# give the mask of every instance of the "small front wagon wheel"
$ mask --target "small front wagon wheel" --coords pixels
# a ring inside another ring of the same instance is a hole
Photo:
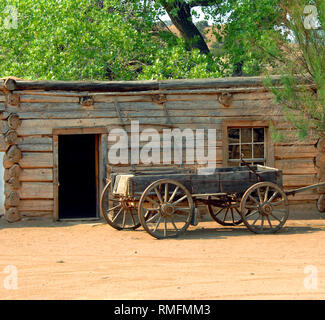
[[[249,230],[255,233],[274,233],[280,230],[286,222],[289,214],[289,208],[287,196],[279,186],[270,182],[259,182],[250,187],[244,194],[240,205],[240,209],[243,221]],[[247,210],[251,211],[247,215]]]
[[[221,203],[219,207],[209,203],[207,206],[208,210],[208,211],[213,220],[223,226],[235,226],[239,225],[243,222],[241,216],[239,209],[239,205],[238,203],[228,199],[225,199],[222,205]]]
[[[137,229],[141,225],[138,219],[137,210],[127,205],[127,201],[114,197],[111,193],[110,183],[111,182],[107,183],[102,192],[100,200],[100,207],[101,213],[104,218],[109,225],[114,228],[118,230],[133,230]]]
[[[143,193],[139,201],[138,212],[140,222],[144,229],[152,236],[158,239],[169,238],[176,237],[185,232],[191,222],[193,213],[194,206],[192,197],[189,191],[179,182],[169,179],[161,179],[149,185]]]

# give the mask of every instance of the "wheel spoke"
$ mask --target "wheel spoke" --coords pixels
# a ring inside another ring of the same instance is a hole
[[[255,205],[256,206],[252,205],[246,205],[245,208],[248,209],[256,209],[259,207]]]
[[[249,198],[259,205],[259,203],[253,196],[249,195]]]
[[[175,217],[171,216],[171,220],[172,224],[174,227],[177,233],[179,231],[175,223],[174,218]]]
[[[186,196],[188,195],[185,195],[176,201],[171,204],[175,205],[179,203],[188,197]]]
[[[168,202],[168,183],[165,184],[165,188],[164,201],[165,203]]]
[[[271,198],[266,202],[271,203],[278,193],[278,191],[275,191],[271,197]]]
[[[263,203],[263,198],[261,192],[261,188],[257,188],[257,191],[259,199],[259,203]]]
[[[273,229],[273,227],[270,219],[268,215],[267,218],[267,219],[271,229]]]
[[[277,206],[283,203],[284,201],[284,199],[280,199],[282,200],[276,202],[272,202],[272,206]]]
[[[126,210],[124,210],[123,218],[122,227],[123,229],[125,227],[126,219]]]
[[[167,234],[167,220],[168,219],[164,218],[164,235],[166,238]]]
[[[154,192],[155,191],[160,202],[161,203],[163,203],[162,197],[160,193],[157,189],[158,188],[154,188]]]
[[[152,204],[157,206],[158,207],[159,207],[159,203],[154,200],[149,196],[147,196],[146,199],[147,200],[152,203]]]
[[[230,207],[231,213],[233,224],[235,224],[233,210],[233,208],[231,208]]]
[[[148,207],[144,208],[148,211],[159,211],[159,208],[153,208],[149,207],[148,209]]]
[[[158,211],[157,213],[152,216],[152,217],[145,221],[148,223],[150,223],[159,213]],[[147,218],[147,217],[148,216],[144,217]]]
[[[253,216],[257,213],[258,213],[258,210],[253,210],[252,212],[248,213],[245,217],[247,218]]]
[[[263,231],[264,225],[264,217],[262,214],[261,225],[261,229],[260,227],[261,231]]]
[[[223,208],[219,209],[219,211],[214,215],[216,216],[224,210],[224,208]]]
[[[108,210],[108,212],[112,211],[121,206],[121,204],[117,204],[119,205],[113,207]]]
[[[161,221],[162,216],[160,215],[158,220],[156,224],[153,232],[156,232],[158,228]]]
[[[132,213],[132,209],[130,209],[130,213],[131,217],[132,220],[134,225],[136,225],[136,223],[134,217]]]
[[[269,187],[268,185],[266,188],[266,189],[264,197],[264,202],[266,202],[268,197]]]
[[[176,206],[175,211],[186,211],[190,209],[189,207],[177,207]]]
[[[176,194],[179,189],[179,185],[178,187],[177,185],[173,192],[168,202],[172,202],[172,201],[174,198]]]
[[[227,208],[226,212],[223,219],[223,222],[225,222],[227,214],[228,214],[229,208]]]
[[[271,215],[271,216],[280,222],[281,222],[281,218],[280,220],[279,218],[272,214]]]
[[[259,219],[260,216],[259,213],[257,217],[252,224],[254,226],[258,219]]]
[[[122,212],[123,208],[121,208],[112,220],[113,224],[117,218],[120,214]]]

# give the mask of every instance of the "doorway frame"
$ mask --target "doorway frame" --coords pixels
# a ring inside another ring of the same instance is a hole
[[[78,221],[87,220],[95,220],[100,219],[100,210],[99,205],[100,193],[104,186],[106,179],[107,151],[107,138],[108,136],[106,127],[71,127],[69,128],[53,128],[52,135],[53,133],[53,184],[54,206],[53,219],[54,221],[65,220],[80,220]],[[96,197],[96,217],[88,218],[63,219],[59,217],[59,171],[59,135],[76,135],[78,134],[90,134],[97,135],[96,144],[98,144],[98,152],[95,153],[96,159],[97,170],[96,171],[96,190],[97,188]]]

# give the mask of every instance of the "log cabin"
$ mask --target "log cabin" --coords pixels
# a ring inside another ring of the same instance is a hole
[[[0,113],[1,117],[0,150],[3,154],[3,176],[5,217],[10,223],[26,217],[51,217],[55,220],[68,219],[95,219],[100,217],[98,201],[107,177],[113,172],[129,172],[132,163],[111,163],[108,153],[113,143],[112,134],[116,128],[122,128],[131,136],[131,123],[137,121],[141,130],[153,129],[160,133],[166,128],[215,130],[215,166],[220,167],[240,165],[240,153],[250,164],[260,164],[281,169],[283,173],[283,187],[287,190],[316,183],[324,178],[315,165],[316,155],[322,164],[324,154],[315,147],[318,136],[302,142],[296,139],[295,131],[283,115],[281,106],[275,104],[273,96],[265,87],[261,77],[235,77],[219,79],[107,82],[35,81],[7,78],[0,80]],[[290,203],[315,203],[324,190],[313,190],[290,197]],[[282,142],[275,142],[272,138],[272,127],[278,130],[287,138]],[[196,169],[203,165],[195,160],[192,164],[182,164]],[[140,168],[158,164],[140,162],[136,166]],[[278,81],[280,77],[273,77],[274,82]],[[128,151],[133,146],[127,144]]]

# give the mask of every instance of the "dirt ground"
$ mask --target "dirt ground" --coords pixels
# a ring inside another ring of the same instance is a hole
[[[325,299],[325,219],[289,220],[280,233],[269,235],[254,235],[243,226],[235,227],[222,227],[213,222],[202,222],[196,227],[191,226],[182,238],[166,240],[155,240],[141,228],[136,231],[116,231],[102,221],[84,222],[54,222],[47,220],[31,219],[27,221],[11,224],[0,218],[0,299]],[[8,284],[8,265],[16,266],[18,289],[5,289]]]

